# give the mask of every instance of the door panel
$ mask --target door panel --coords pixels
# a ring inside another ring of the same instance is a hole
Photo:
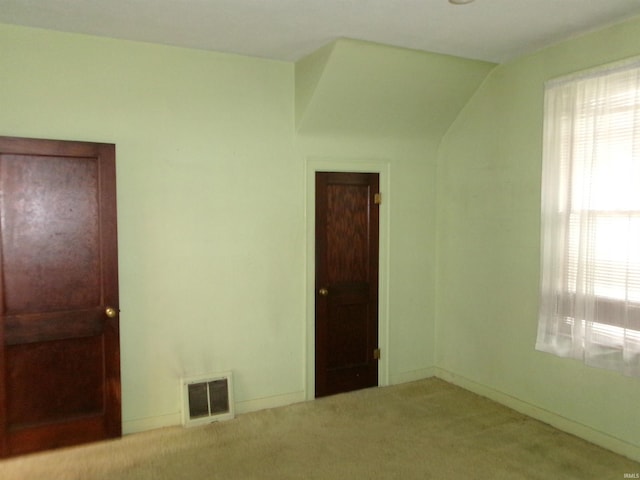
[[[7,388],[11,393],[8,397],[8,422],[13,428],[18,429],[45,422],[55,422],[64,420],[70,416],[92,415],[101,414],[103,407],[103,389],[101,379],[101,359],[104,354],[99,335],[71,340],[60,340],[29,344],[15,345],[7,348],[11,364],[7,381]],[[78,380],[72,383],[65,380],[74,377]],[[50,369],[48,365],[56,365],[56,369]],[[46,376],[39,373],[46,372]]]
[[[0,137],[0,251],[1,287],[0,304],[0,457],[118,436],[121,434],[116,211],[115,182],[115,149],[114,145]],[[112,318],[106,314],[106,307],[112,307],[116,314]]]
[[[316,177],[316,392],[317,397],[374,386],[378,383],[378,366],[374,353],[378,340],[378,253],[379,207],[374,201],[374,195],[379,191],[379,174],[357,173],[317,172]]]
[[[2,155],[1,162],[0,187],[5,199],[2,204],[3,230],[2,238],[5,305],[5,314],[9,315],[92,307],[100,304],[100,252],[98,190],[98,164],[95,159],[18,155]]]

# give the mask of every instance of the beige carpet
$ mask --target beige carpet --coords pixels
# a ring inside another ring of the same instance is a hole
[[[542,479],[624,479],[626,474],[640,473],[640,464],[600,448],[438,379],[429,379],[404,385],[365,390],[275,409],[241,415],[230,421],[188,429],[173,427],[128,436],[123,439],[0,461],[0,480],[49,479],[53,480],[132,479],[341,479],[436,479]]]

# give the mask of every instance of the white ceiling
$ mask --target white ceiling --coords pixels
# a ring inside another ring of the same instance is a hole
[[[452,5],[446,0],[0,0],[0,23],[14,24],[247,55],[294,62],[339,37],[344,37],[495,62],[502,62],[586,31],[592,30],[640,14],[640,0],[478,0],[466,5]]]

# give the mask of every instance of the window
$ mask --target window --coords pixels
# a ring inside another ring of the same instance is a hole
[[[640,376],[640,59],[548,82],[545,86],[545,96],[542,199],[541,297],[537,349],[562,356],[582,359],[588,365],[617,370],[629,375]]]

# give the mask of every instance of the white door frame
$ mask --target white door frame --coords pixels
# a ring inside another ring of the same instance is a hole
[[[307,236],[306,247],[306,325],[305,334],[306,366],[305,395],[307,400],[315,399],[315,173],[321,171],[375,173],[380,175],[380,192],[382,196],[379,219],[379,276],[378,325],[378,340],[381,351],[381,358],[378,364],[378,386],[389,385],[389,326],[388,309],[389,287],[389,231],[390,193],[390,162],[386,160],[321,158],[313,157],[306,160],[306,232]]]

